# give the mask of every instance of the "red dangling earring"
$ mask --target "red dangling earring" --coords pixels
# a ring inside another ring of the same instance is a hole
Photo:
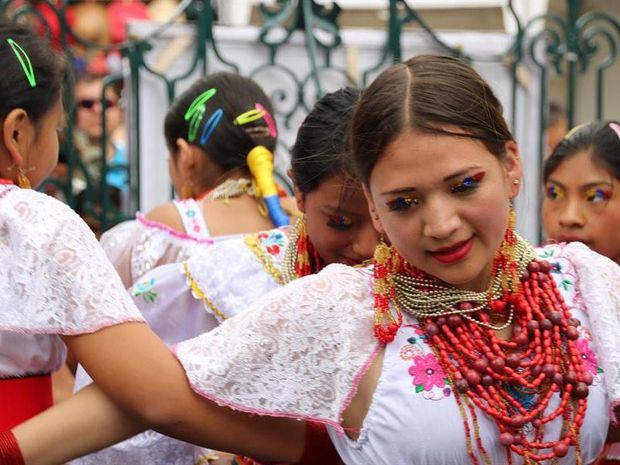
[[[509,209],[508,222],[503,241],[494,260],[493,267],[493,276],[500,271],[503,277],[502,286],[504,293],[517,290],[519,286],[519,279],[517,265],[517,249],[516,218],[516,212],[512,200],[509,200]]]
[[[382,344],[387,344],[393,341],[397,332],[402,324],[402,315],[396,308],[396,317],[390,309],[390,298],[394,300],[394,288],[392,280],[394,250],[384,242],[383,237],[381,237],[380,242],[375,249],[373,257],[374,268],[373,272],[374,290],[374,335]]]

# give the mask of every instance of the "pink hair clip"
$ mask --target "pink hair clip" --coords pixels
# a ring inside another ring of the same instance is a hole
[[[266,110],[264,106],[259,103],[255,103],[255,108],[260,111],[264,113],[263,117],[269,131],[270,136],[275,138],[277,135],[277,129],[273,118],[270,113]]]
[[[616,123],[612,122],[610,124],[609,122],[609,127],[616,133],[619,139],[620,139],[620,125]]]

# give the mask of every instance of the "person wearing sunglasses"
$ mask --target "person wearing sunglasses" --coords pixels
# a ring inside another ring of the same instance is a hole
[[[128,189],[126,138],[123,123],[123,109],[120,103],[120,97],[114,88],[108,86],[102,99],[104,75],[84,73],[78,76],[75,89],[76,123],[74,135],[74,143],[83,164],[94,186],[98,186],[101,178],[101,152],[103,134],[102,129],[102,116],[105,112],[106,132],[106,144],[105,151],[108,164],[108,171],[106,175],[106,182],[117,195]],[[74,184],[74,190],[81,191],[86,187],[84,183],[85,175]]]

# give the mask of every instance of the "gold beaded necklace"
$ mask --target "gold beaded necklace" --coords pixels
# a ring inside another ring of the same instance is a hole
[[[223,182],[206,194],[204,198],[211,201],[215,200],[222,199],[227,203],[230,198],[238,197],[244,194],[247,194],[253,197],[256,197],[255,189],[252,180],[245,178],[241,178],[237,179],[228,179]]]
[[[518,284],[504,267],[500,267],[495,271],[487,291],[479,292],[459,289],[446,285],[437,280],[424,277],[419,273],[405,273],[393,272],[391,278],[394,288],[393,303],[398,310],[402,310],[418,319],[458,314],[480,325],[497,331],[507,328],[512,324],[514,308],[510,307],[507,320],[502,324],[496,325],[478,320],[471,316],[487,307],[494,305],[494,301],[501,301],[502,296],[508,293],[517,291]],[[521,276],[529,263],[534,257],[534,252],[530,245],[516,234],[516,241],[513,251],[513,259],[516,264],[516,277]]]

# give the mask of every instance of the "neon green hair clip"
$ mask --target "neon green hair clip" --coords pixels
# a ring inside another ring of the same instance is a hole
[[[32,64],[27,53],[25,51],[17,42],[10,38],[6,41],[11,47],[15,55],[20,63],[28,81],[31,88],[36,87],[36,80]]]
[[[184,118],[186,121],[190,121],[189,125],[188,136],[189,142],[193,142],[196,138],[199,127],[206,110],[206,102],[216,94],[216,88],[211,88],[197,96],[190,105],[185,113]]]

